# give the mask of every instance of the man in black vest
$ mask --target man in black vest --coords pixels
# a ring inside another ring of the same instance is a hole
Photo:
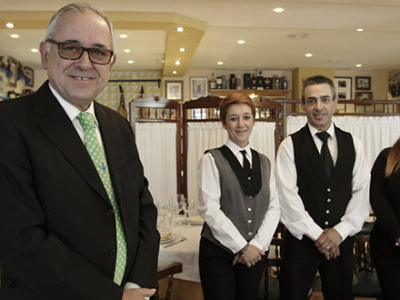
[[[280,284],[280,300],[306,299],[318,270],[321,277],[324,300],[352,300],[353,249],[354,235],[361,230],[363,224],[369,214],[369,168],[365,159],[361,142],[350,134],[339,129],[331,121],[338,102],[333,81],[323,76],[314,76],[305,80],[302,91],[302,108],[307,115],[308,123],[301,129],[283,141],[278,151],[276,167],[277,182],[282,213],[281,219],[287,229],[284,238]]]

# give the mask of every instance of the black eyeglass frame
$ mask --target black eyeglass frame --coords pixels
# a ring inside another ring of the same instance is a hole
[[[67,42],[59,42],[52,39],[47,39],[46,42],[51,43],[57,45],[59,57],[63,59],[70,60],[79,60],[82,56],[84,52],[87,52],[88,54],[89,59],[92,63],[102,65],[106,65],[110,63],[112,56],[113,58],[114,51],[111,50],[106,48],[96,47],[91,47],[87,48],[82,46],[77,43]],[[70,58],[64,57],[61,55],[61,51],[60,47],[65,44],[75,44],[81,48],[82,50],[80,54],[77,58]],[[104,63],[101,63],[93,61],[91,57],[90,51],[93,50],[97,50],[95,49],[100,49],[105,50],[111,53],[108,62]]]

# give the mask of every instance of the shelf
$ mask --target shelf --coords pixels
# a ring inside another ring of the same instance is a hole
[[[287,98],[287,97],[291,90],[241,90],[221,89],[210,89],[208,93],[212,96],[225,97],[235,92],[246,93],[244,94],[250,95],[254,94],[257,96],[261,97],[280,98]]]

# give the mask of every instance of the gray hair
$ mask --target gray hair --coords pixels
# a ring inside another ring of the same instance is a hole
[[[45,40],[52,39],[56,33],[58,26],[59,21],[61,16],[66,13],[71,11],[77,13],[83,14],[89,11],[91,11],[100,16],[107,24],[109,28],[112,42],[112,48],[111,50],[115,51],[115,39],[113,26],[111,20],[103,14],[104,13],[90,4],[86,3],[71,3],[61,8],[51,19],[48,26],[45,36]],[[47,42],[46,49],[49,53],[51,45]]]
[[[308,78],[303,82],[302,93],[302,102],[305,103],[305,97],[304,92],[307,86],[321,84],[326,84],[330,85],[332,93],[333,100],[335,100],[337,95],[336,94],[336,89],[334,84],[331,79],[321,75],[316,75],[318,76],[313,76]]]

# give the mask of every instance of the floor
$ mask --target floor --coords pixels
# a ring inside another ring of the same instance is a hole
[[[310,300],[323,300],[324,298],[322,294],[322,292],[313,292],[312,296],[311,296]],[[376,300],[376,298],[361,298],[358,297],[354,298],[354,300]]]

